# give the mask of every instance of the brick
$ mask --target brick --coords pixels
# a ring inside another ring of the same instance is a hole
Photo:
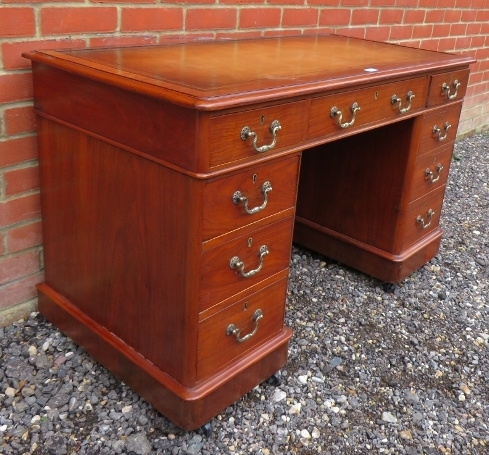
[[[35,33],[35,22],[34,9],[30,7],[0,7],[0,38],[6,38],[24,36],[33,36]]]
[[[186,30],[200,30],[205,29],[210,30],[235,28],[237,21],[237,11],[233,8],[196,8],[194,9],[188,9],[186,15],[186,22],[185,26]]]
[[[417,38],[432,37],[433,25],[429,24],[426,25],[414,25],[413,28],[413,33],[412,38]]]
[[[471,72],[469,76],[469,85],[473,85],[479,83],[480,83],[484,80],[483,78],[483,74],[485,73],[477,72]]]
[[[445,10],[445,16],[444,21],[447,23],[452,23],[459,22],[462,14],[460,10],[452,9],[449,9]]]
[[[0,141],[0,168],[36,159],[38,155],[37,150],[37,140],[35,136],[27,137]]]
[[[43,35],[76,33],[93,32],[112,32],[116,30],[117,24],[117,9],[114,7],[90,7],[45,7],[41,9],[41,31]]]
[[[466,34],[469,35],[480,35],[481,33],[482,24],[478,23],[468,23],[467,26]]]
[[[35,298],[37,294],[35,285],[44,280],[44,274],[40,272],[28,277],[24,278],[10,284],[4,286],[0,286],[0,308],[5,308]]]
[[[458,50],[464,49],[470,47],[471,38],[470,36],[467,36],[463,37],[459,37],[456,39],[456,43],[455,48]]]
[[[42,241],[42,225],[41,221],[36,221],[26,225],[10,229],[6,234],[7,240],[8,250],[11,254],[22,250],[36,246],[41,245]]]
[[[303,0],[270,0],[266,3],[271,4],[290,5],[305,5],[305,1]]]
[[[126,46],[141,45],[150,45],[158,43],[158,37],[155,35],[131,36],[116,36],[110,35],[108,36],[98,36],[93,38],[89,38],[89,43],[90,47]]]
[[[339,7],[341,3],[341,0],[308,0],[307,3],[309,5],[330,6],[328,7]]]
[[[232,4],[248,6],[251,4],[264,4],[266,0],[220,0],[218,4]],[[198,0],[193,3],[199,4],[197,3],[206,4],[214,4],[215,0]],[[181,1],[177,1],[173,3],[192,3],[192,0],[186,1],[188,0],[185,0]]]
[[[382,9],[380,13],[379,23],[382,24],[401,24],[403,20],[404,10],[400,9]]]
[[[440,38],[449,36],[450,30],[450,24],[436,24],[433,26],[432,37],[440,37]]]
[[[396,2],[396,0],[371,0],[370,6],[395,6]]]
[[[368,0],[341,0],[341,6],[348,6],[355,7],[368,6]]]
[[[438,52],[439,51],[452,51],[455,49],[456,39],[454,38],[441,38],[439,42]]]
[[[365,36],[365,27],[349,27],[345,28],[341,27],[343,28],[337,28],[335,32],[339,35],[357,38],[364,38]]]
[[[305,29],[303,33],[306,35],[331,34],[335,34],[336,32],[335,28],[331,27],[314,27],[316,28]]]
[[[115,3],[128,4],[126,3],[133,4],[155,4],[157,0],[90,0],[90,3],[95,3],[93,4],[102,3],[109,3],[113,4]]]
[[[35,131],[36,127],[36,118],[32,106],[24,106],[22,107],[17,107],[5,110],[5,117],[6,133],[9,135],[13,135],[21,133],[30,132]]]
[[[396,0],[396,6],[411,7],[418,7],[418,0]],[[436,1],[435,0],[431,0],[435,5],[436,7]]]
[[[25,192],[34,190],[39,188],[39,170],[37,165],[24,168],[16,169],[4,172],[5,190],[5,194],[7,197]]]
[[[485,39],[487,37],[481,36],[472,36],[471,39],[470,46],[471,48],[475,48],[484,47]],[[477,49],[476,54],[477,55],[478,55],[480,51],[488,52],[488,54],[483,58],[488,57],[489,57],[489,49],[485,48],[487,49]],[[475,58],[482,58],[482,54],[481,52],[481,56]]]
[[[39,253],[36,251],[32,251],[8,258],[0,259],[0,286],[38,272],[40,268]]]
[[[461,15],[461,21],[464,22],[472,22],[476,20],[477,12],[476,10],[462,10]]]
[[[431,50],[436,51],[438,50],[439,43],[439,39],[430,39],[426,40],[422,40],[420,46],[420,48],[427,50]]]
[[[424,7],[429,8],[436,8],[437,6],[438,0],[419,0],[419,7],[422,8]]]
[[[470,8],[472,0],[456,0],[455,5],[456,8]]]
[[[390,27],[386,26],[380,27],[367,26],[366,28],[365,37],[367,39],[377,41],[381,41],[383,42],[388,40],[389,38],[390,31]]]
[[[438,8],[453,8],[456,0],[438,0],[438,5],[437,3]]]
[[[465,24],[451,24],[450,31],[450,36],[465,36],[466,34],[467,25]]]
[[[4,244],[3,246],[4,237],[2,233],[0,231],[0,255],[1,257],[4,253]]]
[[[444,10],[440,10],[434,9],[436,10],[430,10],[426,11],[425,22],[428,23],[435,23],[444,22],[445,12]]]
[[[391,29],[390,40],[403,40],[410,39],[412,36],[413,26],[411,25],[400,25],[398,26],[392,26]]]
[[[489,10],[478,10],[477,13],[476,20],[480,22],[488,22],[489,20]]]
[[[415,10],[406,10],[404,16],[404,23],[407,24],[411,23],[416,24],[423,24],[425,21],[425,12],[426,11],[417,9]]]
[[[65,39],[39,40],[31,41],[23,41],[2,43],[2,49],[4,69],[10,70],[13,69],[30,68],[31,64],[30,60],[23,58],[21,54],[24,52],[28,52],[33,50],[48,49],[78,48],[82,48],[86,46],[86,39],[73,39],[67,38]]]
[[[471,8],[475,9],[488,8],[489,8],[489,4],[488,0],[471,0]]]
[[[283,10],[282,22],[282,26],[288,27],[291,26],[314,26],[318,25],[319,11],[318,9],[311,8],[307,8],[295,9],[287,8]]]
[[[248,8],[240,10],[239,26],[242,28],[250,28],[271,27],[275,27],[280,25],[281,15],[281,10],[278,8]]]
[[[351,18],[351,9],[323,9],[320,14],[319,23],[321,25],[335,25],[339,26],[344,25],[349,25]]]
[[[23,73],[19,74],[8,74],[0,75],[0,103],[8,102],[21,101],[31,99],[33,95],[32,75],[29,73]]]
[[[39,193],[28,195],[9,200],[6,202],[0,202],[0,228],[5,227],[24,221],[30,220],[40,216],[40,200]]]
[[[352,25],[373,24],[378,24],[379,12],[381,10],[375,9],[355,9],[352,13],[351,23]]]
[[[32,3],[46,3],[46,0],[3,0],[3,3],[7,4],[13,4]],[[52,0],[52,3],[83,3],[86,1],[84,0]]]
[[[136,31],[148,31],[171,30],[178,30],[183,29],[183,10],[179,8],[122,8],[121,25],[121,32]]]

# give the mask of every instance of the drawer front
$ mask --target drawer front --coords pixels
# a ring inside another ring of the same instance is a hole
[[[461,100],[465,95],[469,78],[469,69],[455,71],[434,75],[431,78],[430,88],[428,97],[427,106],[432,106],[441,105],[453,101]]]
[[[305,140],[305,135],[307,112],[307,102],[302,100],[297,102],[289,103],[241,112],[218,116],[211,118],[209,135],[210,139],[210,168],[228,163],[256,157],[265,153],[270,154],[298,145]]]
[[[446,184],[447,179],[452,156],[453,146],[451,143],[436,149],[432,152],[423,154],[418,156],[411,191],[410,200],[413,201],[438,188]]]
[[[400,117],[404,115],[401,111],[409,107],[408,96],[410,92],[415,95],[411,100],[408,112],[412,112],[424,108],[428,86],[428,77],[414,79],[376,86],[361,90],[353,91],[312,99],[311,103],[308,133],[309,138],[331,135],[342,131],[347,128],[356,128],[373,122]],[[339,114],[334,115],[331,110],[335,108],[341,110],[341,120]],[[353,114],[354,103],[358,104],[360,110]],[[344,126],[350,123],[352,126]]]
[[[418,155],[424,154],[455,140],[456,136],[461,108],[461,103],[449,108],[442,108],[435,111],[434,113],[426,114],[424,118],[420,140],[420,145],[418,151]]]
[[[197,370],[198,380],[204,379],[212,375],[219,369],[231,361],[238,358],[264,341],[275,335],[283,329],[284,312],[287,283],[287,279],[282,279],[267,287],[235,302],[212,316],[204,320],[199,324]]]
[[[404,244],[402,248],[407,248],[438,227],[445,189],[445,184],[434,191],[410,203],[406,217]]]
[[[294,207],[296,195],[300,157],[296,154],[280,160],[276,160],[263,165],[251,166],[244,171],[206,183],[204,191],[203,240],[207,240],[279,212],[286,209]]]
[[[245,290],[249,287],[254,285],[275,274],[288,268],[289,263],[293,223],[293,217],[290,217],[224,243],[202,254],[201,281],[201,287],[199,297],[199,310],[202,311],[227,298]],[[235,258],[232,267],[231,261]],[[244,277],[242,274],[250,274]]]

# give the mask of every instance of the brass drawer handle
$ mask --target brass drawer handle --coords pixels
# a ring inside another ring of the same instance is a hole
[[[232,335],[236,336],[236,340],[240,343],[247,341],[251,338],[257,333],[259,320],[263,318],[262,309],[257,309],[253,316],[253,320],[255,324],[254,330],[250,333],[241,338],[240,335],[240,329],[235,326],[235,324],[231,324],[227,327],[226,334],[228,336]]]
[[[430,210],[427,213],[428,218],[429,216],[429,221],[426,225],[425,223],[425,219],[423,218],[419,215],[418,216],[416,220],[416,223],[420,223],[422,224],[422,228],[425,229],[429,227],[432,221],[432,218],[435,213],[432,209],[428,209]]]
[[[254,214],[261,211],[266,207],[268,200],[268,194],[272,189],[271,182],[267,181],[263,183],[261,190],[264,196],[264,200],[261,205],[252,209],[248,209],[248,198],[243,195],[241,191],[236,191],[233,195],[232,200],[233,204],[238,205],[236,204],[243,203],[244,205],[244,209],[247,214]]]
[[[233,269],[239,268],[241,276],[245,278],[253,276],[258,273],[262,269],[265,256],[269,254],[268,249],[266,245],[262,245],[259,250],[259,256],[260,262],[259,267],[255,269],[248,272],[244,272],[244,267],[245,267],[244,263],[240,260],[238,256],[234,256],[230,261],[230,268]]]
[[[338,120],[338,124],[342,129],[347,128],[353,125],[355,121],[356,117],[356,113],[360,110],[360,107],[357,102],[354,102],[350,108],[352,115],[351,121],[346,123],[342,123],[342,112],[335,106],[332,107],[330,113],[331,118],[333,118],[333,120],[336,116]]]
[[[257,134],[251,130],[248,126],[243,127],[241,131],[241,135],[240,136],[243,141],[247,140],[248,137],[253,136],[253,146],[256,152],[261,153],[266,152],[274,148],[276,144],[277,138],[277,132],[281,130],[281,126],[279,120],[274,120],[270,126],[270,130],[273,136],[273,142],[269,145],[264,145],[260,147],[257,147]]]
[[[450,91],[451,91],[451,87],[449,84],[443,83],[441,88],[442,92],[442,96],[446,95],[449,100],[456,98],[458,91],[458,89],[461,84],[458,80],[455,80],[452,84],[452,85],[455,90],[455,92],[451,94]]]
[[[409,111],[411,107],[411,102],[414,97],[415,99],[415,96],[411,90],[407,94],[406,100],[408,101],[408,105],[407,106],[403,108],[401,107],[402,101],[400,98],[398,98],[396,94],[392,95],[391,100],[391,105],[395,105],[397,102],[399,111],[401,114],[405,113]]]
[[[440,162],[435,169],[436,173],[437,171],[437,176],[435,179],[434,174],[435,173],[428,168],[427,168],[425,172],[425,178],[426,180],[430,180],[433,183],[437,182],[439,180],[441,173],[442,169],[443,171],[443,167]]]
[[[436,126],[438,125],[434,125],[432,132],[433,132],[433,135],[437,135],[438,139],[440,142],[446,139],[447,137],[449,128],[451,128],[451,126],[448,121],[444,124],[443,128],[445,132],[442,136],[441,131],[442,130]]]

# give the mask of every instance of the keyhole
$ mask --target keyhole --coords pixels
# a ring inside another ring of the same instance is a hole
[[[375,99],[378,99],[378,91],[375,91]]]
[[[252,178],[252,182],[255,183],[256,183],[257,179],[257,174],[253,174]]]
[[[250,237],[248,240],[248,247],[251,247],[252,245],[253,239]]]
[[[263,125],[265,121],[265,117],[263,114],[260,118],[260,124]]]
[[[244,305],[244,310],[247,310],[248,306],[248,302],[245,302]]]

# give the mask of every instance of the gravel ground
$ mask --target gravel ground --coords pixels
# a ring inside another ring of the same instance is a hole
[[[489,454],[489,301],[488,297],[489,269],[489,136],[480,134],[457,142],[441,221],[446,232],[439,255],[389,293],[384,292],[381,282],[308,251],[293,248],[286,318],[286,322],[294,331],[288,364],[281,372],[282,383],[279,387],[263,384],[213,419],[213,433],[208,439],[200,431],[183,433],[37,314],[0,330],[0,454],[230,454],[287,454]]]

